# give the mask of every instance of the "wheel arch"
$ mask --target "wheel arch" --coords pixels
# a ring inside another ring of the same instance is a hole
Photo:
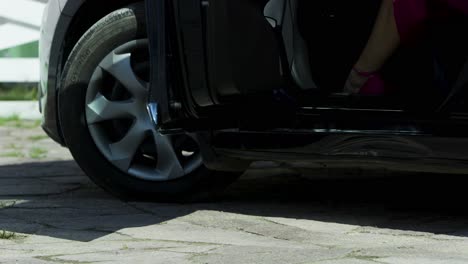
[[[47,87],[48,97],[47,99],[48,109],[45,109],[47,118],[44,121],[43,127],[50,136],[63,145],[65,145],[61,126],[58,117],[58,98],[57,93],[61,86],[60,82],[66,62],[71,52],[80,39],[85,33],[93,25],[108,14],[125,6],[144,1],[142,0],[115,0],[111,1],[73,0],[71,1],[62,1],[61,4],[62,13],[59,19],[52,43],[51,48],[56,54],[51,54],[49,58],[49,78]]]
[[[94,1],[89,0],[85,1],[81,1],[81,5],[71,4],[71,7],[67,9],[67,6],[64,7],[66,14],[72,18],[63,37],[63,45],[61,51],[63,55],[60,62],[63,70],[63,66],[75,45],[89,28],[105,16],[118,9],[134,3],[143,2],[143,0],[124,0],[102,1]]]

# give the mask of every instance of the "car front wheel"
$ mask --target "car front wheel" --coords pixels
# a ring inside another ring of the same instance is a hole
[[[168,136],[160,134],[155,128],[147,111],[147,106],[149,75],[149,56],[144,13],[144,5],[140,3],[116,10],[99,21],[84,34],[72,51],[65,66],[59,94],[59,117],[65,141],[75,159],[88,176],[97,184],[113,194],[125,199],[141,199],[163,201],[183,201],[204,199],[221,190],[238,177],[239,173],[216,172],[208,170],[203,164],[198,144],[195,139],[187,135]]]

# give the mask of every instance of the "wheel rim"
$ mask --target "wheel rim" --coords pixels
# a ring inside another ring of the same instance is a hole
[[[92,138],[99,150],[107,160],[120,170],[136,178],[153,181],[167,181],[180,178],[192,172],[202,165],[202,159],[194,140],[187,136],[169,136],[160,134],[155,128],[147,109],[147,103],[149,87],[148,83],[147,40],[136,40],[124,44],[115,49],[106,56],[95,70],[91,78],[86,95],[86,123]],[[144,58],[138,62],[138,57]]]

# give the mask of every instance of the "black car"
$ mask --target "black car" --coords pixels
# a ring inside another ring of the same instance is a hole
[[[41,46],[41,105],[44,129],[54,140],[68,147],[81,167],[96,183],[112,193],[126,199],[139,198],[170,201],[184,201],[202,198],[221,190],[254,164],[265,167],[290,168],[301,174],[317,168],[355,168],[468,174],[468,110],[465,91],[468,79],[466,17],[454,17],[431,27],[423,41],[399,49],[382,70],[385,79],[398,88],[383,96],[346,95],[341,92],[348,73],[367,41],[380,4],[377,0],[349,1],[265,0],[164,0],[130,1],[50,0],[44,19]]]

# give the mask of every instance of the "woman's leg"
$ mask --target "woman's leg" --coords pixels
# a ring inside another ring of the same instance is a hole
[[[395,19],[393,0],[383,0],[383,1],[372,32],[367,44],[355,66],[356,70],[352,69],[345,87],[345,92],[350,93],[358,93],[368,80],[370,77],[359,73],[360,72],[365,72],[369,73],[378,71],[386,61],[398,47],[400,43],[400,38]]]
[[[393,0],[383,0],[373,31],[369,39],[367,44],[355,66],[358,70],[368,72],[374,72],[380,69],[384,63],[393,53],[398,47],[400,43],[400,38],[395,19],[394,11]]]
[[[350,93],[358,93],[369,79],[370,74],[361,74],[358,72],[373,73],[378,71],[399,46],[401,41],[411,37],[411,36],[423,23],[427,16],[427,11],[426,0],[383,0],[374,28],[368,42],[359,59],[355,65],[355,69],[352,70],[345,85],[345,92]]]

